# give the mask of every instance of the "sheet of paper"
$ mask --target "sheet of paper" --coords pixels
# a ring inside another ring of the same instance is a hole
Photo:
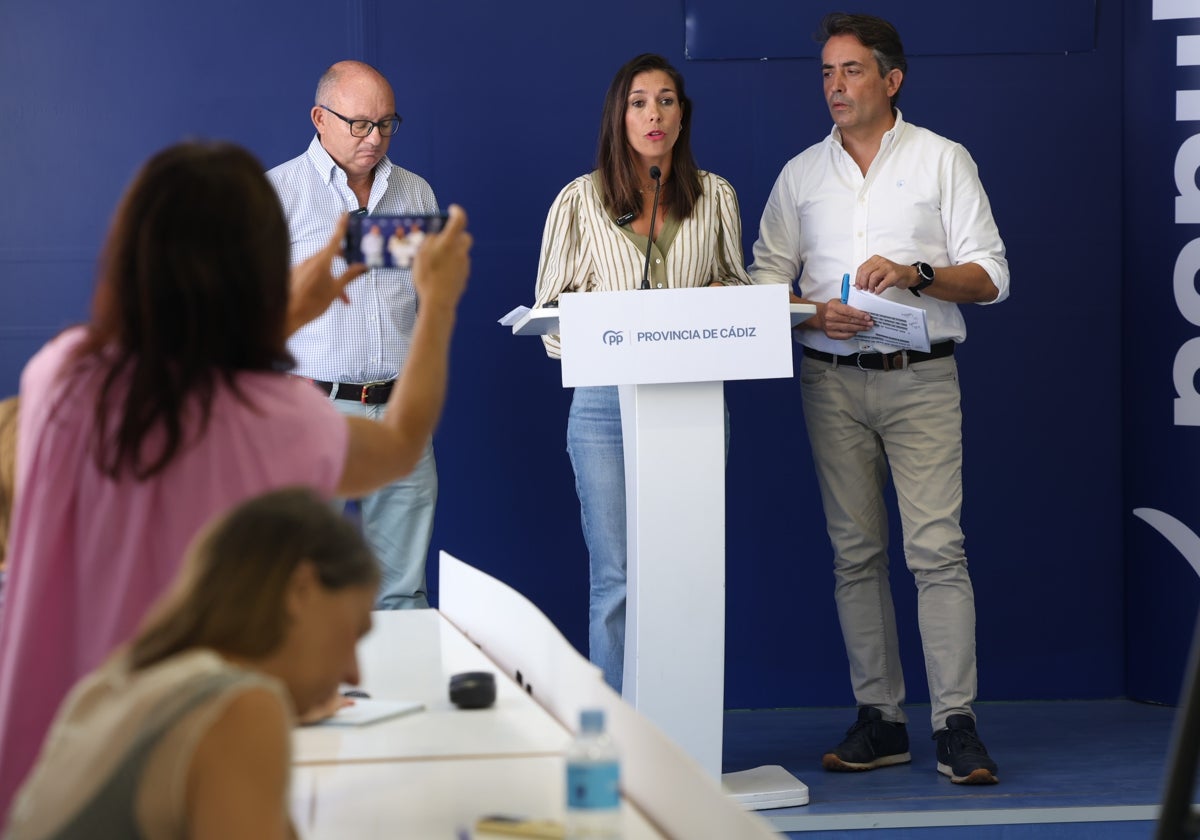
[[[519,306],[503,318],[499,323],[511,326],[513,334],[525,336],[534,335],[557,334],[559,329],[559,310],[555,307],[533,309],[523,306]]]
[[[530,308],[523,305],[519,305],[504,316],[497,322],[504,326],[512,326],[518,322],[524,315],[530,312]]]
[[[925,310],[903,304],[850,287],[847,304],[870,314],[875,325],[870,329],[857,334],[856,340],[872,344],[882,344],[898,348],[928,352],[930,348]]]
[[[313,725],[320,726],[360,726],[419,711],[425,708],[421,702],[411,701],[396,701],[356,698],[354,704],[340,710],[332,716]]]

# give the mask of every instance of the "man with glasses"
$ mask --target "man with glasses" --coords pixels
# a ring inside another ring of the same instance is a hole
[[[423,178],[392,163],[385,153],[400,123],[391,86],[375,68],[358,61],[334,63],[319,79],[311,118],[317,132],[305,153],[267,172],[278,194],[290,227],[293,265],[314,254],[327,243],[338,220],[348,212],[381,215],[422,215],[440,213],[433,191]],[[376,267],[353,284],[349,303],[335,302],[325,314],[294,334],[288,345],[297,362],[295,373],[312,380],[343,414],[379,419],[406,357],[415,320],[416,298],[409,268]],[[360,500],[363,531],[381,564],[382,579],[376,608],[427,608],[425,570],[437,493],[436,467],[431,440],[417,468],[407,477]]]

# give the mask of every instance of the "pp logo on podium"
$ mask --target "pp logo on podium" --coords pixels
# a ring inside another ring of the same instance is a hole
[[[610,346],[618,346],[623,343],[624,339],[622,331],[616,330],[606,330],[602,335],[602,340],[605,345]]]

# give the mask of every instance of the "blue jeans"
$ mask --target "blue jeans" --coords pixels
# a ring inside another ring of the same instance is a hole
[[[438,489],[438,479],[433,448],[430,440],[416,467],[407,477],[387,485],[361,499],[360,505],[363,534],[380,563],[381,581],[375,605],[375,609],[427,608],[426,563],[432,532]],[[383,416],[385,405],[365,405],[351,400],[333,400],[334,405],[341,414],[378,420]],[[338,502],[339,507],[344,507],[344,500]]]
[[[576,491],[580,502],[582,528],[590,559],[589,633],[589,659],[603,671],[606,683],[619,693],[622,687],[625,633],[627,541],[624,457],[618,389],[614,386],[578,387],[574,391],[567,424],[567,450],[575,475]]]
[[[626,625],[627,539],[625,469],[619,394],[617,386],[575,387],[568,419],[567,450],[575,475],[576,491],[580,502],[582,528],[590,559],[589,632],[589,660],[602,669],[606,683],[618,693],[622,692]],[[729,443],[729,416],[725,409],[725,447],[727,456]]]

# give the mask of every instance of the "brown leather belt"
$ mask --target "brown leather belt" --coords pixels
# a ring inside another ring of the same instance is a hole
[[[854,366],[864,370],[879,370],[883,371],[900,370],[919,362],[951,356],[954,351],[955,341],[944,341],[932,345],[929,352],[905,350],[889,353],[868,352],[845,355],[832,354],[804,346],[803,352],[806,357],[843,366],[844,365]]]
[[[387,403],[396,380],[364,384],[334,383],[316,380],[312,380],[313,384],[328,396],[341,400],[350,400],[370,405]]]

